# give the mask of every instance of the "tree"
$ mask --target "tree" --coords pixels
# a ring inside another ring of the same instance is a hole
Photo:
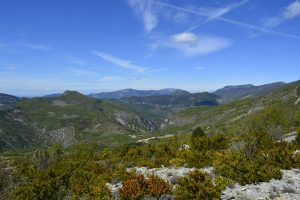
[[[300,129],[298,129],[296,139],[296,143],[299,144],[300,144]]]
[[[192,137],[206,137],[206,133],[203,131],[201,127],[197,127],[197,128],[193,130],[192,135]]]

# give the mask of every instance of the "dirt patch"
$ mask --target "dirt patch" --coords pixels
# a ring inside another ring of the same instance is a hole
[[[53,105],[57,106],[66,107],[64,106],[74,105],[72,104],[68,104],[65,102],[61,100],[53,100],[52,103]]]

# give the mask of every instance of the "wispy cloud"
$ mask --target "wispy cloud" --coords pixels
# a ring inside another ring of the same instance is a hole
[[[70,63],[73,64],[84,66],[88,65],[87,64],[86,60],[82,58],[75,56],[67,52],[63,52],[62,54],[61,52],[61,57],[64,61],[65,60]]]
[[[83,76],[87,76],[96,75],[96,73],[92,71],[84,69],[74,68],[72,68],[68,70],[76,75]]]
[[[235,20],[230,19],[223,17],[221,16],[223,15],[217,16],[217,15],[212,19],[217,20],[230,24],[241,27],[265,33],[282,37],[290,38],[295,39],[300,39],[300,36],[289,34],[287,34],[275,31],[265,28],[242,22]],[[212,16],[207,14],[207,13],[196,10],[191,9],[177,6],[162,2],[154,1],[152,2],[161,6],[173,9],[184,12],[192,14],[197,16],[209,18]]]
[[[198,38],[195,34],[187,32],[183,32],[183,33],[176,34],[172,36],[171,35],[171,39],[173,42],[180,43],[192,43],[190,44],[198,42]]]
[[[85,60],[80,58],[77,58],[73,57],[75,58],[70,58],[70,62],[73,64],[82,65],[82,66],[86,65],[86,61]]]
[[[143,20],[144,27],[146,32],[150,32],[158,25],[160,17],[164,17],[172,20],[177,23],[187,22],[188,16],[186,11],[178,9],[174,10],[176,12],[170,12],[170,9],[168,11],[164,8],[169,8],[173,5],[165,3],[161,1],[145,0],[128,0],[129,4],[134,10],[137,16]],[[244,0],[242,1],[233,3],[223,7],[211,8],[199,8],[199,12],[201,12],[206,19],[204,22],[192,27],[187,31],[191,31],[196,28],[216,18],[220,17],[233,10],[239,7],[248,2],[248,0]]]
[[[280,15],[269,18],[264,20],[264,25],[269,28],[273,28],[273,27],[277,26],[285,21],[293,19],[300,16],[300,1],[296,1],[290,4],[286,7],[285,7]]]
[[[7,70],[14,70],[18,67],[17,66],[16,64],[0,64],[1,69],[2,67]]]
[[[100,81],[118,81],[126,79],[125,78],[117,76],[105,76],[101,78]]]
[[[121,59],[106,53],[101,52],[97,51],[96,50],[93,54],[99,57],[116,65],[122,68],[136,71],[137,72],[144,72],[148,69],[145,67],[133,64],[131,61]]]
[[[39,44],[31,43],[21,42],[17,42],[16,45],[21,47],[30,49],[35,50],[39,50],[44,51],[52,49],[47,45]]]
[[[7,68],[9,70],[14,70],[18,67],[15,65],[8,65]]]
[[[204,70],[206,68],[202,66],[197,66],[199,67],[195,67],[195,69],[201,71],[199,70]]]
[[[207,19],[203,22],[192,27],[187,30],[190,31],[191,31],[195,29],[200,27],[201,26],[210,22],[211,21],[215,20],[215,19],[223,16],[228,13],[245,4],[249,1],[248,0],[244,0],[240,2],[236,2],[223,7],[213,8],[200,8],[199,11],[200,12],[204,14],[204,15]]]
[[[166,47],[177,49],[184,53],[186,57],[187,56],[190,56],[203,55],[218,51],[226,48],[233,44],[231,40],[215,36],[209,35],[196,35],[192,33],[182,32],[184,33],[179,33],[171,36],[167,42],[163,43],[163,46]]]
[[[150,31],[154,29],[157,26],[158,22],[157,16],[154,10],[152,1],[150,0],[129,0],[129,4],[135,11],[138,16],[142,18],[144,25],[145,31],[149,32]]]
[[[160,68],[149,70],[149,72],[159,72],[168,70],[170,68],[165,67],[164,68]]]
[[[13,42],[0,43],[0,49],[7,49],[18,50],[27,49],[41,51],[46,51],[51,49],[51,47],[49,45],[33,43],[21,41],[11,41]]]

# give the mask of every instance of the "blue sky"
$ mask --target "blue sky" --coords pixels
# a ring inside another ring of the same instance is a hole
[[[215,0],[103,0],[9,0],[0,2],[0,92],[25,96],[49,94],[66,90],[77,90],[85,93],[107,91],[128,88],[145,89],[178,88],[194,91],[210,91],[224,86],[251,83],[256,85],[278,81],[293,81],[299,79],[300,71],[300,0]]]

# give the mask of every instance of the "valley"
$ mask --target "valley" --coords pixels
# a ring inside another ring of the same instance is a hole
[[[65,93],[31,98],[18,98],[4,94],[0,94],[2,106],[0,113],[0,143],[2,164],[0,164],[1,188],[1,197],[13,199],[17,198],[30,199],[37,195],[39,199],[58,199],[85,196],[89,199],[147,199],[149,195],[156,199],[199,199],[265,198],[282,197],[289,199],[299,198],[298,186],[291,185],[288,181],[298,181],[294,176],[300,166],[299,142],[300,134],[300,81],[288,83],[277,83],[260,86],[235,86],[225,87],[214,92],[192,93],[181,90],[173,90],[167,94],[158,94],[151,90],[148,96],[146,91],[140,93],[135,90],[121,90],[113,93],[113,97],[102,93],[104,98],[87,95],[74,91],[65,91]],[[269,188],[267,192],[254,193],[253,184],[261,184],[260,188]],[[199,183],[197,177],[203,177]],[[129,187],[137,187],[133,191]],[[286,176],[291,173],[293,177]],[[135,195],[135,191],[141,192]]]
[[[300,0],[265,1],[259,0],[230,0],[226,1],[192,0],[75,0],[7,0],[0,3],[0,200],[300,200],[300,25]]]
[[[256,90],[243,91],[240,98],[229,102],[227,96],[250,86],[229,86],[212,93],[205,92],[201,93],[191,93],[182,90],[170,89],[154,91],[123,90],[112,93],[118,98],[93,98],[92,95],[87,96],[74,91],[66,91],[62,94],[58,94],[41,97],[19,99],[9,95],[2,95],[0,99],[3,105],[1,121],[1,148],[7,148],[39,146],[44,147],[54,144],[72,145],[76,143],[93,141],[105,143],[114,137],[126,137],[130,140],[135,138],[129,135],[134,135],[140,139],[154,135],[176,134],[191,131],[199,125],[213,129],[225,128],[229,126],[237,128],[238,124],[245,124],[248,119],[275,102],[280,100],[284,101],[279,107],[285,108],[288,103],[291,111],[295,105],[289,102],[297,100],[297,94],[293,91],[299,82],[288,84],[276,83],[260,86],[255,86]],[[242,95],[246,93],[252,97],[246,98]],[[264,91],[260,96],[256,91]],[[217,92],[224,97],[216,95]],[[106,96],[111,94],[101,93]]]

